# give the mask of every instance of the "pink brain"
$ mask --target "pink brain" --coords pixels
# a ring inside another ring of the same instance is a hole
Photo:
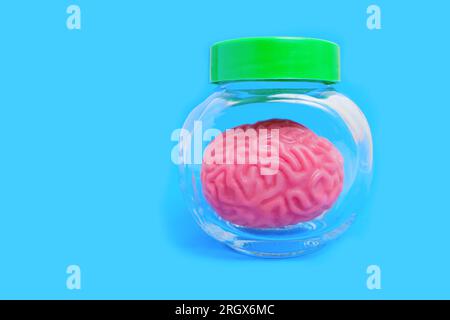
[[[205,149],[201,173],[202,188],[206,199],[220,217],[236,225],[254,228],[277,228],[311,220],[319,216],[332,206],[342,190],[344,177],[342,156],[332,143],[316,134],[307,128],[293,121],[273,119],[249,125],[239,126],[216,137]],[[241,144],[236,143],[244,130],[247,134],[249,129],[254,129],[256,139],[259,143],[257,149],[250,138],[245,138]],[[267,168],[276,161],[276,169],[265,173],[263,168]],[[272,150],[279,150],[274,153],[261,152],[263,150]],[[231,144],[226,142],[235,141]]]

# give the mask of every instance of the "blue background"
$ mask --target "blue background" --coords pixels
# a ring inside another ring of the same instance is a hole
[[[368,30],[366,24],[368,1],[203,1],[3,1],[0,10],[0,298],[293,298],[450,298],[449,188],[448,123],[450,108],[447,98],[450,48],[447,43],[449,2],[375,1],[382,9],[382,30]],[[177,168],[171,161],[171,132],[181,126],[189,111],[211,93],[214,87],[208,84],[208,48],[213,42],[230,38],[262,35],[310,36],[328,39],[341,44],[343,81],[337,88],[358,103],[370,122],[374,141],[374,179],[371,197],[363,214],[340,240],[313,255],[288,260],[260,260],[235,253],[209,238],[200,230],[185,209],[178,187]],[[372,264],[380,265],[382,272],[382,290],[366,289],[366,267]],[[78,264],[82,271],[82,290],[66,289],[66,266]],[[66,9],[72,3],[81,7],[81,30],[67,30]]]

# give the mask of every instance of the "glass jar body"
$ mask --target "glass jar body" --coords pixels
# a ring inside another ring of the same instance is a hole
[[[192,111],[186,120],[181,131],[179,144],[180,182],[190,210],[198,224],[206,233],[236,250],[248,254],[266,257],[284,257],[304,254],[315,250],[337,237],[348,228],[362,207],[369,190],[372,171],[372,138],[367,120],[356,104],[329,85],[317,82],[278,81],[271,82],[260,81],[240,81],[220,85],[214,93]],[[311,220],[281,227],[265,228],[255,228],[237,225],[221,217],[206,199],[201,175],[205,149],[212,140],[226,130],[245,124],[250,124],[270,119],[285,119],[299,123],[332,143],[342,156],[344,178],[341,192],[333,205],[320,215]]]

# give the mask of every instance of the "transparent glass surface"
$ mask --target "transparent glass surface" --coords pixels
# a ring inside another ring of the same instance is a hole
[[[332,86],[315,82],[275,81],[242,81],[220,85],[213,94],[191,112],[184,124],[179,145],[181,188],[186,197],[189,208],[197,222],[206,233],[236,250],[248,254],[266,257],[284,257],[304,254],[315,250],[337,237],[346,230],[355,218],[363,204],[369,188],[372,169],[372,140],[369,126],[362,112],[349,98],[335,91]],[[344,182],[342,191],[333,206],[318,217],[312,220],[280,228],[255,229],[238,226],[224,220],[217,214],[204,197],[201,179],[202,153],[214,136],[215,129],[222,131],[244,124],[249,124],[268,119],[287,119],[300,123],[334,144],[344,158]]]

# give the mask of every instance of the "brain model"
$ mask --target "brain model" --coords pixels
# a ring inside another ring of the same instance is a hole
[[[343,185],[343,159],[339,151],[326,139],[318,136],[307,128],[293,121],[273,119],[249,125],[243,125],[224,132],[213,140],[205,150],[201,173],[201,179],[204,196],[220,217],[236,225],[253,228],[277,228],[312,220],[331,207],[341,192]]]

